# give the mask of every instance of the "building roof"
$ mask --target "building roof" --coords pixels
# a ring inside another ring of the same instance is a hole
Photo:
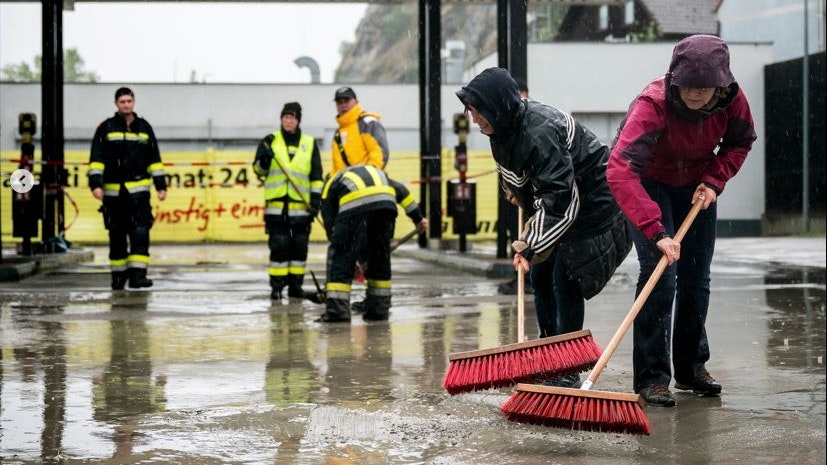
[[[657,24],[661,34],[668,35],[709,34],[718,35],[720,27],[717,16],[717,9],[721,0],[694,0],[690,2],[683,0],[640,0],[641,4],[647,9]]]

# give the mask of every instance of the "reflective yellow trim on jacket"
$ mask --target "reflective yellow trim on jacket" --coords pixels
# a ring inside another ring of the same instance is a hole
[[[151,187],[151,180],[149,178],[135,181],[130,181],[123,183],[124,186],[128,192],[132,194],[142,192],[149,192]],[[121,184],[115,183],[105,183],[103,186],[105,196],[118,196],[120,191]]]
[[[368,204],[380,201],[387,201],[395,203],[395,191],[392,186],[384,185],[366,187],[360,190],[354,191],[342,196],[339,203],[340,207],[339,211],[342,212]]]
[[[320,194],[322,192],[324,184],[324,180],[313,180],[315,181],[311,181],[310,185],[311,193]]]
[[[88,175],[102,175],[105,168],[105,164],[101,162],[90,162],[89,164],[89,168]]]
[[[305,203],[303,202],[297,202],[289,201],[287,209],[287,217],[296,218],[309,217],[309,212]],[[280,216],[284,214],[284,201],[278,200],[271,200],[266,202],[264,214],[267,215],[273,215]]]
[[[148,133],[141,132],[137,133],[131,132],[113,131],[106,134],[106,140],[112,141],[115,140],[140,141],[147,142],[150,138]]]
[[[164,171],[164,166],[162,162],[157,162],[149,165],[148,169],[148,173],[153,177],[158,176],[164,176],[165,172]]]

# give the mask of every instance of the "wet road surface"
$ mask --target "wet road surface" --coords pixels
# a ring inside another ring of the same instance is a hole
[[[500,346],[516,341],[516,296],[497,296],[497,281],[395,255],[391,321],[365,323],[356,315],[351,324],[316,323],[322,307],[305,301],[270,302],[266,274],[266,246],[154,246],[150,277],[157,281],[151,290],[110,292],[105,249],[95,247],[95,261],[67,266],[14,283],[0,283],[0,463],[133,464],[433,464],[437,465],[598,464],[825,463],[825,268],[771,268],[714,264],[708,327],[712,358],[707,367],[723,386],[722,397],[697,397],[680,391],[676,408],[645,407],[653,432],[647,437],[577,431],[510,423],[498,411],[511,392],[508,388],[450,396],[441,387],[449,353]],[[600,295],[587,303],[586,325],[602,348],[633,303],[633,277],[621,273]],[[627,335],[594,387],[598,390],[631,393],[631,335]],[[324,248],[314,244],[308,266],[324,278]],[[536,327],[530,297],[526,304],[528,338],[534,338]]]

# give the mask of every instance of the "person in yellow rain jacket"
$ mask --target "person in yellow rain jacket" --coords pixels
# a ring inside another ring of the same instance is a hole
[[[153,286],[153,281],[147,278],[149,258],[150,232],[153,222],[150,200],[150,188],[154,184],[159,200],[165,200],[167,185],[157,141],[151,125],[133,112],[135,100],[133,91],[126,87],[120,87],[115,94],[116,113],[98,126],[92,142],[88,174],[89,186],[94,197],[101,201],[104,224],[109,234],[109,256],[113,290],[122,290],[128,282],[130,288],[144,288]]]
[[[281,129],[266,136],[258,146],[253,165],[254,172],[265,180],[265,227],[268,237],[269,259],[268,274],[272,300],[281,300],[284,287],[288,287],[288,297],[304,298],[302,286],[305,272],[311,226],[318,213],[323,183],[323,174],[320,152],[313,136],[301,133],[300,124],[303,110],[298,102],[287,102],[280,113]]]
[[[397,204],[403,208],[406,214],[417,226],[420,232],[428,228],[428,220],[424,218],[417,203],[404,185],[391,179],[381,170],[372,165],[354,165],[340,171],[326,182],[322,194],[322,214],[329,243],[327,255],[326,309],[318,321],[327,322],[348,322],[351,318],[350,296],[355,264],[362,250],[354,244],[365,236],[367,246],[365,250],[368,265],[365,275],[367,288],[363,308],[365,320],[388,320],[391,303],[391,240],[394,234]]]
[[[384,170],[389,158],[389,152],[385,129],[380,120],[380,115],[364,111],[359,102],[353,89],[349,87],[341,87],[335,92],[334,99],[336,105],[338,129],[334,134],[332,145],[332,160],[331,177],[347,166],[363,164],[372,165]]]

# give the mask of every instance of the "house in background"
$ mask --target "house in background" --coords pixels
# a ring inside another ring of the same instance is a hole
[[[554,41],[611,41],[646,42],[661,41],[675,42],[691,34],[706,34],[719,35],[720,28],[716,9],[721,0],[696,0],[689,2],[677,0],[630,0],[623,5],[570,5],[559,27],[558,34]]]

